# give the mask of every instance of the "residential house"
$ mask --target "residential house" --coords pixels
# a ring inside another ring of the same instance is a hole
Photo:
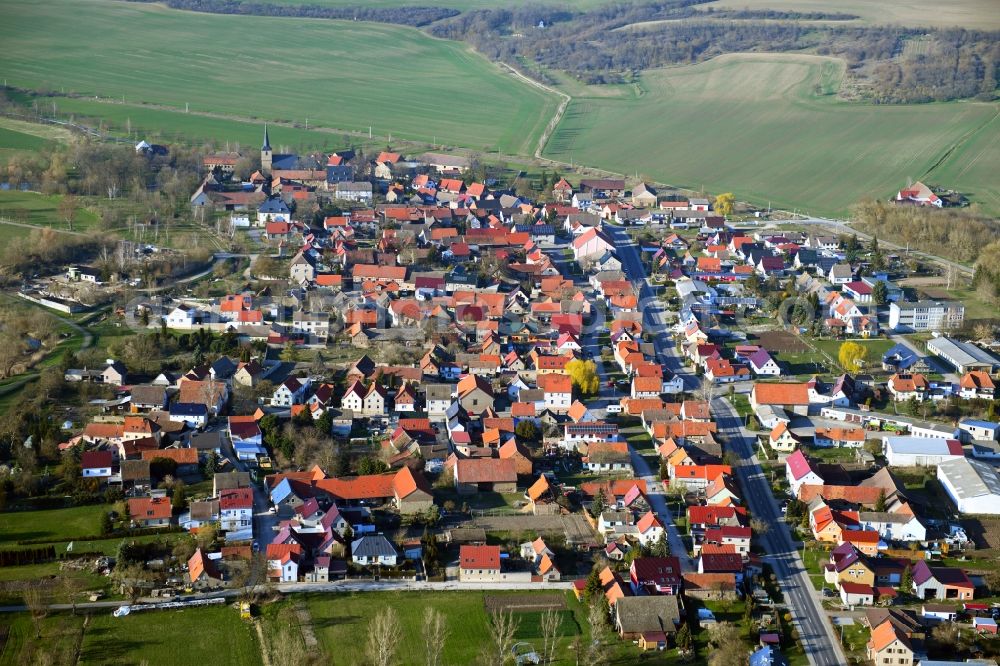
[[[300,565],[303,558],[303,550],[301,545],[297,543],[271,543],[267,545],[265,556],[268,564],[268,579],[273,582],[298,582]]]
[[[290,407],[304,402],[306,393],[310,385],[309,378],[301,379],[293,376],[289,376],[273,392],[270,405],[278,407]]]
[[[669,638],[675,634],[681,620],[679,603],[677,595],[657,595],[655,596],[627,596],[620,599],[613,606],[613,615],[615,630],[625,639],[666,644]]]
[[[219,493],[220,527],[223,531],[238,531],[252,529],[253,523],[253,493],[251,488],[237,488],[225,490]]]
[[[396,566],[398,559],[398,553],[396,548],[383,534],[367,534],[351,542],[351,555],[354,563],[363,566]]]
[[[786,423],[782,421],[777,424],[770,432],[768,438],[768,442],[772,450],[780,452],[791,452],[795,450],[800,443],[799,438],[792,433],[788,428]]]
[[[131,498],[127,500],[128,516],[133,523],[143,527],[160,527],[169,526],[172,521],[172,505],[169,497],[157,495],[159,496]]]
[[[679,559],[673,556],[669,557],[639,557],[633,560],[629,568],[630,582],[633,594],[655,594],[675,595],[680,593],[682,584],[682,572]]]
[[[587,452],[583,459],[584,466],[588,471],[596,473],[626,473],[631,474],[633,471],[628,442],[606,441],[596,441],[587,445]]]
[[[82,477],[89,479],[100,479],[106,481],[110,480],[112,476],[112,467],[114,460],[113,452],[109,450],[100,450],[98,451],[86,451],[81,454],[80,463]]]
[[[813,466],[801,450],[797,450],[790,455],[785,459],[786,476],[793,496],[798,496],[800,487],[806,484],[815,485],[822,485],[824,482],[821,476],[814,470]]]
[[[962,398],[971,399],[976,398],[988,400],[994,399],[996,392],[996,386],[989,373],[981,370],[971,370],[962,375],[959,384],[959,394]]]
[[[459,555],[459,581],[464,582],[501,582],[501,552],[499,546],[479,545],[461,545]]]
[[[906,401],[912,399],[919,401],[923,401],[928,397],[929,383],[923,374],[896,373],[887,381],[887,387],[894,400],[898,402]]]
[[[866,647],[867,658],[877,666],[913,666],[915,662],[915,654],[911,640],[906,634],[891,621],[886,621],[871,630],[871,635]]]

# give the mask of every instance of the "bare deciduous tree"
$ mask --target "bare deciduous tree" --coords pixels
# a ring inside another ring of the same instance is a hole
[[[388,607],[378,613],[369,624],[367,639],[367,652],[373,666],[390,666],[394,663],[396,654],[401,637],[401,629],[398,615],[394,608]]]
[[[500,611],[493,613],[488,626],[489,634],[489,639],[480,655],[480,661],[486,666],[504,666],[513,661],[512,649],[515,635],[519,626],[519,621],[511,611]]]
[[[48,608],[43,598],[42,593],[38,586],[33,585],[25,588],[22,597],[31,618],[34,627],[36,639],[41,639],[41,621],[47,613]]]
[[[556,647],[561,637],[560,631],[560,616],[556,611],[550,609],[543,613],[541,619],[541,627],[543,642],[542,663],[552,663],[554,660]]]
[[[427,666],[440,666],[445,642],[448,636],[447,623],[445,616],[439,611],[429,607],[425,609],[422,632],[422,637],[425,644]]]

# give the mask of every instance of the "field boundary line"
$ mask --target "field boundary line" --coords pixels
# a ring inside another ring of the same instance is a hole
[[[501,67],[506,69],[515,77],[536,88],[560,97],[561,101],[554,114],[540,136],[534,154],[535,159],[544,159],[542,153],[549,139],[562,119],[569,104],[573,99],[569,94],[551,87],[527,76],[506,63],[500,62]]]

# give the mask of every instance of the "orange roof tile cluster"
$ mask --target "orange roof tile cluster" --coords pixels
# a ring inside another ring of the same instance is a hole
[[[876,487],[803,484],[799,489],[799,499],[806,503],[818,496],[828,501],[843,501],[856,504],[873,506],[878,500],[880,494],[885,491],[881,488]]]
[[[459,560],[461,569],[470,570],[500,570],[500,547],[487,545],[462,545],[460,548]]]
[[[141,453],[143,460],[153,460],[159,458],[172,460],[179,465],[198,464],[198,450],[190,448],[184,448],[182,449],[167,449],[143,450]]]
[[[753,394],[755,401],[758,405],[809,405],[808,383],[756,383],[753,388]]]

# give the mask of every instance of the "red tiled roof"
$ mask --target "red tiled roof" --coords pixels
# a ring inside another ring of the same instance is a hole
[[[755,383],[753,390],[756,403],[760,405],[809,405],[808,385],[804,383]]]
[[[141,455],[143,460],[153,460],[159,458],[169,459],[174,461],[178,464],[197,464],[198,460],[198,453],[196,449],[188,448],[182,449],[168,449],[144,450]]]
[[[477,546],[471,545],[463,545],[460,549],[460,568],[467,570],[479,569],[488,570],[500,570],[500,547],[484,545]]]

